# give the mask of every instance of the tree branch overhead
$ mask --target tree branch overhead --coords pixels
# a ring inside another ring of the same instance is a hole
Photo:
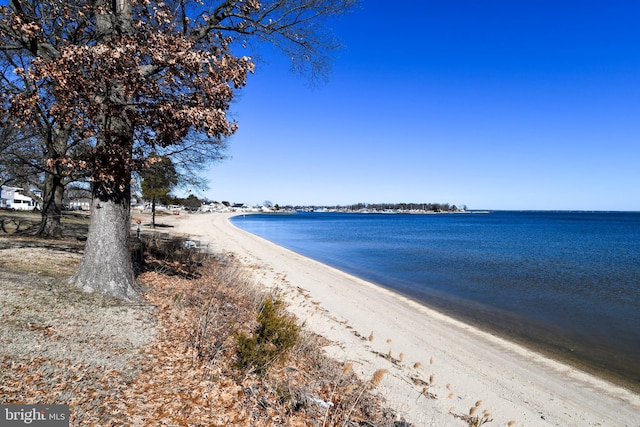
[[[137,291],[127,250],[131,174],[143,170],[149,152],[210,154],[212,160],[219,159],[221,145],[239,126],[226,114],[237,91],[246,84],[248,75],[254,71],[254,62],[248,54],[237,54],[252,40],[270,43],[290,58],[295,69],[315,78],[327,72],[329,55],[338,45],[324,25],[330,17],[351,10],[356,0],[227,0],[223,1],[153,0],[88,0],[77,2],[54,0],[11,0],[9,6],[0,7],[0,50],[4,54],[0,110],[3,126],[31,129],[45,141],[47,174],[56,177],[61,169],[79,171],[90,176],[94,206],[85,255],[73,282],[86,289],[108,293],[124,298],[134,298]],[[50,192],[62,183],[51,181]],[[190,139],[199,143],[184,143]]]

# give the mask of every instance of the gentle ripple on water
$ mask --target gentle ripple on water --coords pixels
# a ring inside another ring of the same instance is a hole
[[[496,212],[491,214],[401,215],[321,213],[299,213],[295,215],[252,215],[234,218],[234,223],[244,229],[293,250],[412,297],[417,300],[525,340],[539,344],[580,359],[585,359],[598,369],[613,370],[640,384],[640,241],[640,213]]]

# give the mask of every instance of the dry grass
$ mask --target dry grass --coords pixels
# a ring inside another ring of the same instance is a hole
[[[251,333],[256,327],[260,305],[265,297],[250,280],[248,274],[231,259],[218,259],[187,251],[180,245],[148,242],[147,270],[138,277],[146,288],[145,304],[135,305],[83,292],[65,283],[78,263],[82,247],[75,238],[64,241],[44,241],[12,236],[0,238],[0,259],[4,260],[0,273],[0,340],[3,350],[0,375],[0,403],[65,403],[71,406],[71,425],[238,425],[336,426],[341,425],[394,425],[395,414],[370,392],[384,377],[385,371],[379,371],[367,382],[359,381],[348,363],[343,364],[324,356],[323,347],[329,344],[325,339],[302,329],[300,337],[284,358],[275,362],[260,376],[236,368],[238,332]]]
[[[491,413],[487,410],[485,410],[481,413],[479,413],[482,402],[483,401],[479,400],[469,410],[467,414],[459,414],[454,411],[451,412],[454,417],[462,420],[470,427],[479,427],[492,421],[493,421]],[[515,425],[515,422],[510,421],[508,425]]]

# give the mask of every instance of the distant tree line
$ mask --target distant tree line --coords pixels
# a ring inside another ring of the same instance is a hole
[[[202,204],[206,202],[206,199],[201,199],[191,193],[190,195],[185,198],[177,197],[173,197],[170,204],[176,205],[180,205],[190,210],[197,210]]]
[[[358,203],[348,207],[354,210],[359,210],[366,209],[383,211],[384,210],[419,210],[437,212],[443,212],[458,211],[458,206],[447,203],[374,203],[372,204]]]
[[[446,203],[360,203],[343,206],[338,205],[330,206],[295,206],[295,209],[299,210],[324,208],[333,210],[344,211],[360,211],[364,210],[373,211],[414,211],[437,212],[453,212],[464,211],[467,209],[466,205],[462,205],[459,207],[454,204]]]
[[[262,206],[271,208],[276,211],[283,210],[293,211],[294,210],[308,210],[325,209],[346,212],[354,212],[366,210],[383,212],[386,211],[414,211],[437,212],[459,212],[468,210],[466,205],[457,206],[456,204],[444,203],[358,203],[350,205],[322,205],[286,205],[282,206],[276,203],[265,201]],[[159,202],[168,205],[180,205],[190,210],[197,210],[202,204],[219,203],[205,198],[199,198],[191,193],[187,198],[173,196],[167,191],[163,196],[158,199]],[[221,201],[220,203],[228,207],[233,205],[228,201]]]

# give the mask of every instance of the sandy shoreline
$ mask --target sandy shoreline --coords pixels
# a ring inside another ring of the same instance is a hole
[[[448,413],[465,414],[479,400],[483,401],[479,412],[489,410],[494,420],[490,425],[503,426],[513,419],[518,426],[640,426],[640,396],[500,338],[489,334],[420,305],[409,299],[328,266],[302,256],[237,228],[229,222],[230,214],[213,213],[160,217],[158,221],[175,227],[171,231],[191,235],[214,252],[229,253],[253,270],[257,282],[266,287],[277,287],[290,304],[292,310],[309,329],[326,337],[335,343],[326,351],[341,361],[351,361],[364,378],[369,378],[376,369],[387,369],[389,373],[377,390],[386,397],[388,404],[416,426],[456,426],[465,424]],[[421,393],[431,377],[434,384],[427,390],[438,398],[430,398]]]

